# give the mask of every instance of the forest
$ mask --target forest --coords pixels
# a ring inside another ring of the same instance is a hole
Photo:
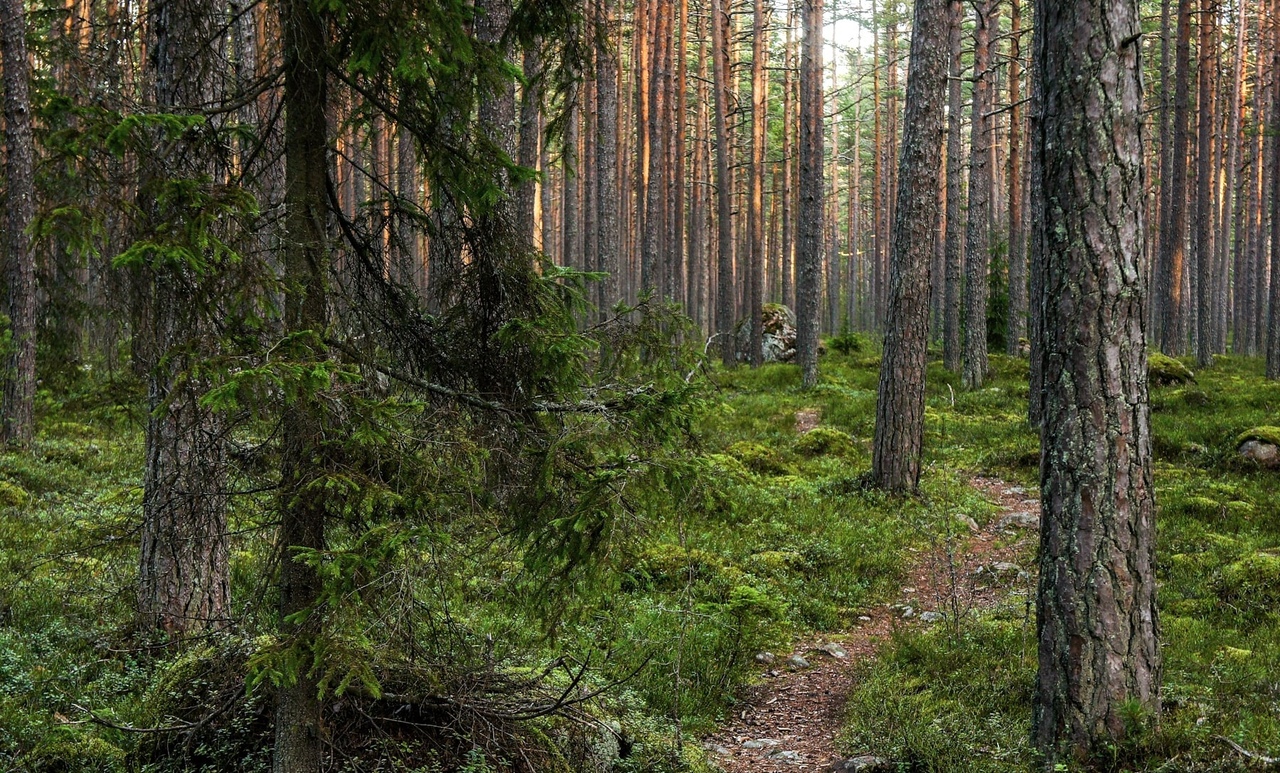
[[[500,773],[997,772],[1220,773],[1280,768],[1280,0],[0,0],[0,773]]]

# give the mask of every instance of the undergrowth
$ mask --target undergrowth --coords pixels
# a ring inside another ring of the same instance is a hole
[[[1266,756],[1280,756],[1280,519],[1280,474],[1258,468],[1237,454],[1237,436],[1254,427],[1274,424],[1280,412],[1280,384],[1264,380],[1260,360],[1218,357],[1212,367],[1196,372],[1194,382],[1153,384],[1151,396],[1157,502],[1157,565],[1164,662],[1163,711],[1158,728],[1137,731],[1122,747],[1108,750],[1092,769],[1111,771],[1232,771],[1253,769],[1222,738]],[[841,748],[850,754],[875,753],[898,762],[907,771],[1025,771],[1035,762],[1029,739],[1032,691],[1035,677],[1034,617],[1014,605],[987,615],[955,633],[942,628],[900,634],[863,673],[851,697]],[[933,441],[935,459],[949,468],[988,472],[1031,483],[1037,471],[1036,439],[1024,418],[1027,392],[1024,361],[993,357],[994,376],[984,389],[964,394],[941,372],[931,391],[929,414],[946,442]],[[953,408],[945,383],[952,383],[956,396]],[[1027,555],[1025,567],[1034,571],[1034,556]]]

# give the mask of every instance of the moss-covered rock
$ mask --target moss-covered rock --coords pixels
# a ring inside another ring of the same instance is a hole
[[[847,433],[836,428],[819,426],[803,434],[796,440],[795,451],[804,456],[810,457],[822,455],[843,455],[853,450],[854,444],[853,438]]]
[[[1238,447],[1248,441],[1253,440],[1263,443],[1275,446],[1280,446],[1280,427],[1270,426],[1259,426],[1246,431],[1238,435],[1236,441],[1237,448]]]
[[[1280,603],[1280,555],[1266,552],[1255,552],[1223,568],[1216,584],[1223,597],[1234,602],[1240,607],[1260,610],[1269,609]]]
[[[5,507],[20,507],[26,503],[29,498],[28,492],[18,485],[4,480],[0,480],[0,508]]]
[[[1195,382],[1195,377],[1192,371],[1179,361],[1166,355],[1156,352],[1151,352],[1148,357],[1148,382],[1154,385],[1162,386]]]
[[[755,473],[765,475],[785,475],[795,472],[782,458],[777,450],[762,443],[750,441],[740,441],[730,446],[728,450],[730,455],[737,459],[749,470]]]
[[[1280,469],[1280,428],[1272,426],[1259,426],[1240,434],[1236,440],[1238,453],[1246,460],[1267,468]]]

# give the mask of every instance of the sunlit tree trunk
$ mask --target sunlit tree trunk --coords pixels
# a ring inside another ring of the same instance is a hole
[[[735,361],[733,327],[734,323],[733,234],[730,196],[732,183],[730,174],[727,120],[728,58],[726,35],[728,21],[720,0],[711,0],[712,49],[715,111],[714,129],[716,146],[717,244],[718,257],[717,266],[716,330],[720,338],[720,355],[725,366],[732,366]]]
[[[901,157],[899,164],[899,200],[895,215],[890,294],[876,412],[872,477],[878,487],[894,491],[909,491],[918,488],[924,428],[925,386],[931,285],[930,278],[939,203],[944,113],[949,56],[946,42],[953,24],[950,15],[956,8],[950,0],[916,0]]]
[[[1040,157],[1032,185],[1043,188],[1043,215],[1033,220],[1042,252],[1038,267],[1043,281],[1039,354],[1044,377],[1041,472],[1041,532],[1037,610],[1039,665],[1034,701],[1034,737],[1046,772],[1072,762],[1086,765],[1108,753],[1127,735],[1134,709],[1145,711],[1152,722],[1158,713],[1161,664],[1156,610],[1155,531],[1142,284],[1144,217],[1139,3],[1135,0],[1065,0],[1040,5],[1035,51],[1043,98],[1040,130],[1033,135],[1032,152]]]

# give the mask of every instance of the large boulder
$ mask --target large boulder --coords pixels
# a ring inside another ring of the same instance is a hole
[[[796,357],[796,316],[786,305],[769,303],[762,306],[763,339],[763,362],[791,362]],[[738,361],[747,362],[751,361],[750,350],[750,328],[745,318],[735,326],[735,355]]]

